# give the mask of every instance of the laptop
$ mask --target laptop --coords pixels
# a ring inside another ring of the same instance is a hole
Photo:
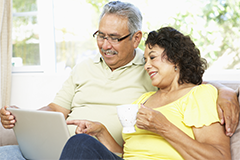
[[[52,160],[59,159],[63,148],[70,136],[65,119],[63,114],[59,112],[46,111],[26,110],[22,109],[6,108],[15,116],[16,120],[15,126],[13,128],[21,151],[23,156],[27,159]]]

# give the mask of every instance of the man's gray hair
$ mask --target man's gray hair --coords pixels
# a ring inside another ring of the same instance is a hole
[[[138,8],[131,4],[126,2],[116,1],[112,1],[108,3],[104,6],[102,13],[100,17],[100,22],[102,18],[105,14],[116,14],[116,15],[128,18],[128,24],[129,32],[133,34],[134,33],[140,30],[141,32],[142,26],[142,16],[140,11]]]

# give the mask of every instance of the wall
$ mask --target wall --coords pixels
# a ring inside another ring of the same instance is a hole
[[[37,73],[25,74],[14,74],[16,73],[12,74],[12,87],[11,100],[10,105],[15,105],[21,108],[26,109],[38,109],[51,103],[56,94],[61,87],[64,81],[67,79],[68,75],[61,75],[53,74],[49,75]]]

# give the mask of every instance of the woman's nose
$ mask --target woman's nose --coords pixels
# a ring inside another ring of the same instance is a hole
[[[144,69],[147,70],[151,69],[151,67],[152,67],[150,63],[146,62],[144,66]]]

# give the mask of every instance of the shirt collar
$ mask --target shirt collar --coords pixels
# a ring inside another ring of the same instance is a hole
[[[141,49],[137,48],[136,50],[136,54],[134,58],[129,64],[132,65],[130,64],[140,65],[144,65],[145,64],[143,55],[144,55],[143,51]]]

